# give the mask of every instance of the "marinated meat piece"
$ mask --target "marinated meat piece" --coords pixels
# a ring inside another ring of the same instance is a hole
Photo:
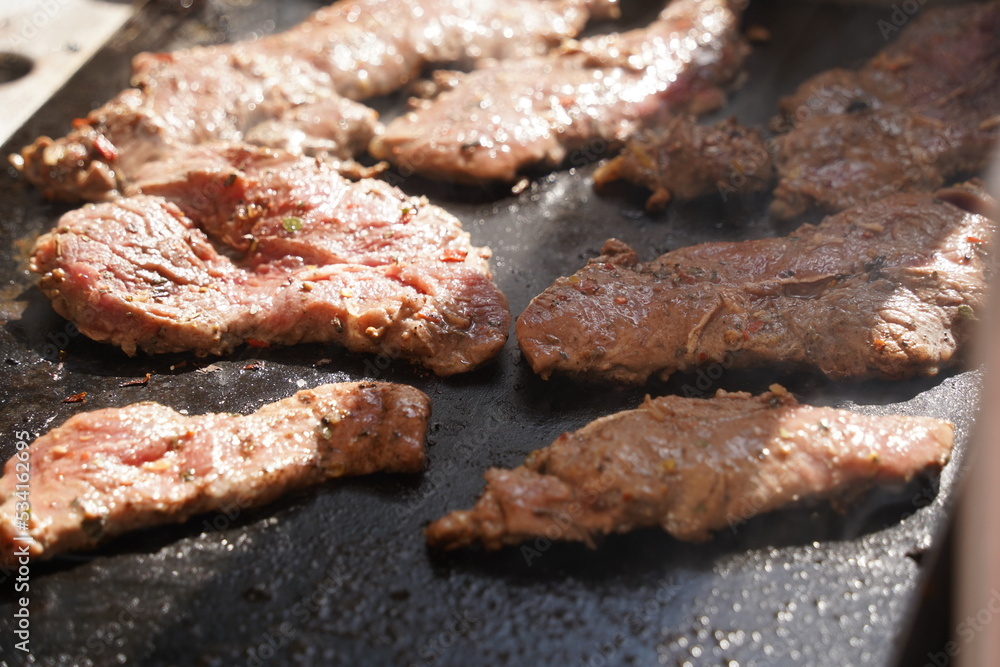
[[[676,0],[647,28],[584,40],[554,55],[482,67],[467,74],[455,74],[456,83],[433,99],[418,103],[418,109],[391,122],[382,135],[375,137],[369,150],[374,156],[394,162],[403,172],[459,181],[514,180],[519,171],[534,165],[555,166],[564,160],[568,151],[624,142],[645,123],[655,123],[680,112],[701,113],[718,107],[724,99],[720,86],[732,81],[749,49],[738,33],[739,12],[725,0]]]
[[[873,485],[905,482],[924,470],[939,470],[949,461],[954,429],[949,422],[925,417],[888,416],[870,417],[839,409],[802,406],[778,384],[760,396],[720,391],[711,400],[670,396],[647,400],[640,408],[603,417],[573,433],[564,433],[549,447],[534,451],[522,466],[513,470],[489,469],[486,490],[472,511],[455,511],[427,527],[426,538],[432,547],[451,549],[479,543],[488,550],[538,537],[583,542],[592,547],[605,535],[658,525],[678,540],[703,541],[715,530],[738,526],[751,517],[808,499],[836,496]]]
[[[646,202],[647,211],[661,210],[671,199],[691,199],[718,192],[722,197],[768,190],[773,180],[773,168],[770,148],[759,130],[742,127],[733,117],[711,126],[699,126],[692,117],[679,116],[662,129],[644,131],[628,141],[623,151],[594,172],[594,187],[601,188],[614,181],[626,180],[651,190],[652,194]]]
[[[987,166],[993,145],[978,131],[942,122],[910,109],[888,107],[809,121],[778,139],[780,148],[776,158],[780,180],[774,191],[775,199],[771,207],[772,214],[779,219],[793,218],[810,210],[838,211],[899,192],[934,190],[956,175],[975,172]]]
[[[127,354],[190,351],[200,354],[224,354],[242,343],[288,345],[303,342],[335,342],[354,350],[410,360],[445,376],[470,370],[492,358],[505,343],[510,320],[504,296],[489,279],[489,249],[472,246],[459,221],[441,209],[405,195],[380,180],[348,181],[317,160],[226,144],[203,146],[168,164],[148,164],[136,189],[145,193],[72,211],[62,217],[56,229],[38,239],[31,261],[32,270],[43,275],[39,284],[57,312],[73,321],[86,336],[120,346]]]
[[[1000,53],[996,38],[1000,24],[1000,3],[971,3],[945,7],[930,7],[912,19],[883,50],[858,70],[832,69],[813,77],[802,84],[797,91],[780,102],[781,117],[775,122],[796,125],[810,118],[850,113],[860,107],[920,107],[933,117],[950,117],[947,104],[960,98],[963,111],[977,109],[986,114],[995,113],[994,98],[982,96],[995,89],[996,61]]]
[[[32,443],[25,451],[31,460],[30,519],[15,506],[22,500],[16,478],[17,454],[8,461],[0,485],[0,561],[9,562],[21,542],[19,520],[26,519],[31,558],[45,559],[69,550],[90,549],[116,535],[142,527],[183,522],[192,516],[234,505],[244,509],[269,503],[291,490],[339,477],[379,472],[416,473],[425,467],[424,438],[430,410],[429,398],[415,388],[387,383],[341,383],[321,386],[264,406],[250,416],[221,413],[188,417],[160,404],[148,402],[78,414]]]
[[[172,152],[208,140],[246,141],[344,160],[362,151],[379,129],[376,112],[351,101],[389,92],[402,86],[429,64],[471,64],[483,58],[523,57],[542,53],[579,32],[590,16],[605,17],[616,14],[618,0],[358,0],[323,8],[292,30],[253,41],[157,54],[143,53],[134,59],[132,87],[76,123],[71,134],[56,141],[43,136],[12,159],[28,180],[43,190],[45,196],[73,201],[106,199],[117,194],[127,185],[136,169],[148,160],[163,159]]]
[[[962,201],[950,193],[945,201],[924,193],[899,194],[828,217],[819,226],[804,225],[788,236],[740,242],[708,243],[675,250],[647,263],[640,263],[635,252],[619,240],[608,240],[601,255],[571,277],[559,279],[531,302],[517,322],[516,330],[521,349],[535,371],[545,377],[556,371],[593,379],[642,384],[652,373],[664,377],[711,363],[737,368],[768,366],[814,370],[836,379],[903,378],[932,374],[957,363],[982,306],[990,267],[989,246],[997,224],[985,217],[962,209],[948,201]]]
[[[780,139],[777,165],[779,180],[771,212],[784,220],[815,209],[833,212],[895,192],[935,189],[958,176],[978,172],[988,165],[1000,135],[1000,3],[988,3],[927,9],[900,33],[899,38],[858,71],[832,70],[814,77],[781,104],[782,116],[775,125],[792,129]]]
[[[42,136],[11,160],[30,182],[40,188],[46,197],[71,201],[99,201],[121,195],[145,163],[167,159],[200,143],[218,140],[254,142],[323,157],[336,166],[345,161],[353,169],[350,157],[362,151],[380,127],[375,110],[335,94],[317,71],[307,70],[298,77],[289,76],[279,58],[257,52],[246,65],[232,50],[250,48],[236,45],[195,50],[178,54],[140,55],[135,62],[137,88],[128,89],[75,124],[72,133],[58,140]]]

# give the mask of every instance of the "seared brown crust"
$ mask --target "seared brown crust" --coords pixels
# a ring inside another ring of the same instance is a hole
[[[161,196],[138,195],[67,212],[54,231],[37,239],[30,268],[41,275],[40,286],[58,313],[73,321],[84,335],[120,346],[127,354],[193,351],[198,355],[225,354],[240,344],[288,345],[306,342],[336,342],[358,352],[373,352],[418,363],[443,376],[468,371],[490,360],[507,340],[510,319],[505,298],[490,279],[487,248],[474,247],[457,219],[380,181],[349,182],[315,160],[234,145],[207,144],[169,162],[148,164],[140,175],[138,189]],[[229,248],[227,254],[218,251],[211,240]]]
[[[535,371],[545,377],[557,371],[595,380],[641,383],[654,373],[662,377],[714,363],[736,368],[768,366],[814,370],[836,379],[898,379],[933,374],[958,362],[984,300],[994,222],[927,194],[900,194],[829,217],[817,226],[805,225],[788,236],[741,242],[709,243],[676,250],[643,264],[633,250],[618,240],[607,241],[601,255],[571,277],[559,279],[531,302],[517,321],[516,330],[521,349]]]
[[[902,30],[898,38],[858,71],[832,69],[805,82],[796,93],[781,102],[781,117],[774,122],[778,129],[792,128],[780,139],[777,166],[779,181],[771,211],[777,218],[790,219],[813,210],[834,212],[897,192],[933,190],[956,177],[973,174],[988,166],[1000,136],[1000,2],[929,8]]]
[[[646,209],[652,211],[662,209],[672,199],[686,200],[714,193],[722,197],[761,192],[769,188],[774,178],[771,150],[760,131],[742,126],[733,118],[708,126],[698,125],[693,117],[679,116],[662,128],[643,132],[629,140],[622,152],[594,172],[594,186],[599,189],[614,181],[627,180],[653,191],[646,203]]]
[[[462,182],[489,180],[513,181],[522,170],[538,165],[550,167],[561,163],[572,150],[591,154],[626,141],[643,123],[655,123],[678,113],[703,113],[719,107],[726,98],[721,87],[732,82],[750,49],[739,33],[739,3],[722,0],[677,0],[668,4],[657,20],[645,28],[585,39],[547,56],[481,67],[466,74],[457,73],[437,98],[417,102],[415,110],[391,122],[369,147],[374,156],[396,163],[402,171]]]
[[[873,485],[907,481],[921,471],[941,469],[949,459],[953,438],[952,424],[938,419],[897,416],[867,417],[843,410],[802,406],[778,385],[760,396],[720,391],[712,400],[672,396],[649,399],[639,408],[601,418],[575,432],[563,434],[551,446],[531,453],[524,465],[513,470],[490,469],[486,474],[486,489],[472,511],[455,511],[429,525],[425,535],[432,548],[452,549],[478,544],[489,550],[539,537],[554,540],[581,541],[592,546],[603,536],[658,525],[679,540],[705,541],[714,530],[737,526],[754,516],[806,499],[825,497]]]
[[[64,551],[91,549],[113,536],[141,527],[183,522],[195,515],[234,505],[240,511],[271,502],[288,491],[342,476],[384,472],[413,473],[424,469],[424,437],[430,410],[429,398],[413,387],[384,383],[343,383],[320,386],[265,406],[248,416],[221,413],[187,417],[159,404],[148,402],[78,414],[32,443],[26,451],[30,456],[30,493],[29,550],[32,559],[46,559]],[[0,562],[9,562],[19,545],[17,477],[17,454],[7,463],[0,485]]]

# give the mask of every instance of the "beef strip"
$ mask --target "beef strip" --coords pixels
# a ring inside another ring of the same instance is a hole
[[[522,350],[534,370],[545,378],[555,370],[592,379],[642,384],[653,373],[665,378],[677,371],[689,371],[710,363],[729,368],[776,367],[817,371],[835,379],[902,378],[932,374],[957,363],[983,304],[990,264],[989,249],[995,222],[948,202],[979,197],[971,187],[961,196],[946,192],[947,201],[925,193],[903,193],[829,217],[817,226],[806,224],[787,236],[748,241],[708,243],[675,250],[647,263],[640,263],[635,252],[619,240],[607,241],[602,254],[569,278],[561,278],[532,301],[517,321],[516,332]]]
[[[781,219],[793,218],[815,209],[831,213],[899,191],[932,190],[959,176],[978,172],[988,165],[1000,133],[1000,2],[928,9],[910,23],[890,45],[858,71],[832,69],[809,80],[781,103],[781,116],[774,125],[791,129],[780,140],[776,164],[779,180],[771,213]]]
[[[148,402],[78,414],[35,441],[25,451],[30,461],[30,518],[27,523],[31,558],[44,559],[65,551],[92,548],[111,537],[142,527],[183,522],[195,515],[235,505],[241,511],[268,503],[296,488],[317,484],[327,479],[378,472],[413,473],[421,471],[425,464],[424,437],[430,412],[430,399],[412,387],[386,383],[340,383],[304,390],[287,399],[268,404],[249,416],[223,413],[187,417],[158,403]],[[16,473],[19,453],[7,462],[0,485],[0,561],[9,561],[18,543],[20,511]]]
[[[676,0],[647,28],[583,40],[558,54],[479,68],[467,74],[455,74],[451,87],[433,99],[419,102],[417,109],[391,122],[369,147],[374,156],[396,163],[403,172],[459,181],[514,180],[519,171],[534,165],[557,165],[565,159],[568,151],[581,150],[590,155],[628,138],[645,122],[655,122],[680,111],[699,113],[719,107],[724,99],[719,86],[732,81],[749,49],[738,33],[739,12],[725,0]]]
[[[693,117],[679,116],[662,128],[641,132],[629,140],[622,152],[594,172],[594,187],[602,188],[615,181],[626,180],[649,189],[652,193],[646,203],[646,210],[653,211],[660,210],[672,199],[691,199],[715,193],[724,197],[766,191],[774,180],[771,150],[760,131],[743,127],[733,118],[708,126],[698,125]]]
[[[133,62],[132,87],[74,124],[73,132],[57,141],[43,136],[12,159],[28,180],[42,189],[46,196],[70,201],[106,199],[120,192],[140,165],[191,145],[211,140],[245,140],[270,146],[346,160],[362,151],[379,129],[376,112],[352,101],[392,91],[403,85],[429,64],[471,64],[485,58],[521,57],[544,52],[579,32],[590,16],[607,17],[617,13],[617,0],[361,0],[337,3],[319,11],[302,24],[286,32],[254,41],[156,54],[140,54]]]
[[[924,417],[887,416],[869,417],[843,410],[799,405],[784,388],[772,384],[772,391],[758,396],[720,391],[711,400],[670,396],[646,400],[642,407],[598,419],[576,432],[563,434],[551,446],[533,452],[522,466],[513,470],[490,469],[486,474],[486,490],[472,511],[454,511],[425,529],[429,545],[450,550],[478,543],[489,550],[539,537],[593,544],[605,535],[658,525],[679,540],[699,541],[708,539],[712,531],[740,525],[750,518],[803,500],[849,493],[874,484],[900,483],[927,469],[941,469],[949,459],[954,433],[950,422]]]
[[[489,249],[474,247],[458,220],[441,209],[406,195],[379,180],[348,181],[318,160],[232,144],[211,144],[193,149],[181,159],[147,165],[132,196],[66,213],[55,230],[37,240],[30,268],[42,275],[40,286],[58,313],[73,321],[86,336],[120,346],[127,354],[191,351],[201,354],[224,354],[241,343],[286,345],[304,342],[337,342],[352,350],[411,360],[443,375],[468,371],[491,359],[505,343],[510,319],[504,297],[489,278]]]

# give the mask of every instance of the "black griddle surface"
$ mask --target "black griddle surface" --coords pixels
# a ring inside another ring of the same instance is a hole
[[[51,227],[66,207],[45,201],[9,169],[0,179],[0,243],[11,251],[0,258],[0,363],[3,367],[0,458],[13,454],[17,430],[39,435],[81,411],[151,399],[188,412],[246,411],[321,383],[369,378],[413,384],[433,398],[428,471],[418,476],[376,476],[330,482],[255,510],[234,510],[121,537],[95,553],[70,555],[30,567],[32,664],[234,665],[239,664],[506,665],[587,664],[883,665],[891,662],[917,604],[924,570],[945,530],[977,401],[980,376],[976,370],[905,383],[836,384],[817,377],[766,372],[675,376],[671,381],[628,390],[537,378],[520,357],[513,336],[494,365],[463,377],[440,379],[396,361],[316,345],[264,351],[244,350],[223,359],[197,360],[185,355],[132,358],[82,337],[53,312],[26,268],[33,239]],[[898,413],[949,418],[956,424],[956,455],[939,480],[916,480],[905,488],[868,493],[844,515],[825,506],[784,511],[754,519],[703,544],[683,544],[654,529],[610,538],[595,552],[575,544],[531,543],[497,552],[430,553],[424,546],[422,526],[448,511],[471,506],[483,488],[482,474],[489,466],[514,467],[532,450],[602,415],[637,406],[645,393],[709,395],[717,389],[761,391],[779,380],[807,403],[848,407],[867,414]],[[625,186],[599,197],[590,188],[592,164],[537,177],[520,196],[501,188],[456,187],[397,178],[406,192],[426,195],[460,217],[476,243],[492,246],[494,274],[515,315],[557,277],[577,270],[612,235],[635,246],[645,261],[672,248],[700,242],[765,237],[790,231],[765,219],[766,198],[676,204],[657,216],[642,213],[643,193]],[[717,117],[734,114],[747,123],[766,124],[778,100],[809,75],[834,65],[857,66],[884,45],[877,21],[889,18],[892,10],[762,1],[749,9],[748,23],[769,27],[774,39],[754,48],[745,85]],[[63,135],[73,117],[84,115],[125,86],[133,53],[250,36],[290,26],[316,7],[300,0],[292,3],[210,2],[191,15],[149,10],[104,50],[2,149],[6,155],[42,134]],[[0,659],[16,665],[25,657],[13,648],[14,581],[8,576],[0,586]],[[625,3],[633,20],[654,10]],[[86,403],[64,404],[63,398],[86,391]],[[146,386],[120,386],[152,372]]]

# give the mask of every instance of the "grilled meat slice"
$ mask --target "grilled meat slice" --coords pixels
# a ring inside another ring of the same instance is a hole
[[[691,199],[718,192],[722,197],[768,190],[773,180],[773,168],[770,148],[760,131],[742,126],[733,118],[708,126],[699,126],[691,116],[679,116],[661,129],[644,131],[628,141],[622,152],[594,172],[594,187],[601,188],[614,181],[626,180],[647,188],[653,192],[645,204],[648,211],[660,210],[672,199]]]
[[[33,442],[25,451],[31,463],[30,516],[27,520],[31,558],[44,559],[65,551],[93,548],[111,537],[141,527],[182,522],[195,515],[235,505],[242,510],[269,503],[290,490],[346,475],[362,475],[378,472],[417,473],[425,466],[424,437],[430,410],[429,398],[412,387],[385,383],[343,383],[320,386],[266,406],[249,416],[221,413],[188,417],[152,401],[80,414]],[[8,562],[18,545],[20,511],[16,469],[20,453],[8,461],[0,485],[0,561]]]
[[[858,71],[829,70],[808,81],[781,104],[782,115],[775,123],[780,128],[792,127],[780,140],[776,163],[779,179],[771,214],[782,219],[793,218],[814,209],[833,212],[899,191],[933,190],[955,177],[980,171],[987,166],[1000,135],[1000,1],[991,3],[929,9],[904,29],[896,40]]]
[[[603,536],[658,525],[679,540],[707,540],[713,531],[742,524],[747,519],[806,499],[829,497],[872,485],[902,482],[927,469],[939,470],[949,459],[953,438],[951,423],[931,418],[896,416],[869,417],[843,410],[799,405],[785,389],[773,384],[772,391],[758,396],[720,391],[713,399],[699,399],[670,396],[647,400],[641,407],[599,419],[573,433],[562,434],[551,446],[533,452],[522,466],[513,470],[490,469],[486,474],[486,490],[472,511],[455,511],[427,527],[425,536],[432,547],[451,549],[478,543],[490,550],[540,537],[593,544]]]
[[[642,384],[652,373],[665,377],[711,363],[736,368],[783,366],[817,371],[835,379],[900,378],[933,374],[957,362],[982,306],[990,264],[989,247],[996,225],[992,220],[925,193],[900,194],[829,217],[817,226],[806,224],[788,236],[740,242],[708,243],[675,250],[647,263],[640,263],[634,250],[617,240],[607,241],[601,255],[571,277],[561,279],[532,301],[516,323],[519,346],[535,371],[545,377],[556,371],[599,380]],[[979,196],[973,189],[943,195],[952,202]]]
[[[606,17],[617,13],[617,0],[360,0],[335,3],[291,30],[255,41],[137,56],[133,63],[132,87],[76,123],[71,134],[57,140],[41,137],[12,161],[48,197],[69,200],[100,200],[116,195],[128,184],[135,170],[147,160],[162,159],[175,150],[209,140],[241,140],[340,159],[349,158],[363,150],[380,127],[375,112],[353,101],[398,89],[429,64],[471,64],[483,58],[521,57],[542,53],[577,33],[591,16]]]
[[[348,181],[319,161],[229,144],[198,147],[181,160],[149,165],[137,190],[149,192],[68,212],[54,231],[37,240],[30,267],[42,276],[40,286],[57,312],[73,321],[86,336],[120,346],[127,354],[193,351],[200,355],[226,353],[241,343],[284,345],[306,342],[337,342],[352,350],[411,360],[445,376],[473,369],[493,357],[506,341],[510,318],[504,296],[489,279],[489,249],[472,246],[459,221],[441,209],[406,195],[379,180]]]
[[[537,164],[552,166],[561,163],[569,151],[589,148],[588,153],[625,141],[645,122],[655,122],[681,111],[699,113],[718,107],[724,98],[719,86],[732,81],[749,49],[738,33],[739,12],[725,0],[676,0],[647,28],[584,40],[558,54],[482,67],[467,74],[456,74],[453,85],[433,99],[420,102],[416,110],[393,121],[371,144],[372,155],[395,163],[403,172],[459,181],[514,180],[519,171]]]

